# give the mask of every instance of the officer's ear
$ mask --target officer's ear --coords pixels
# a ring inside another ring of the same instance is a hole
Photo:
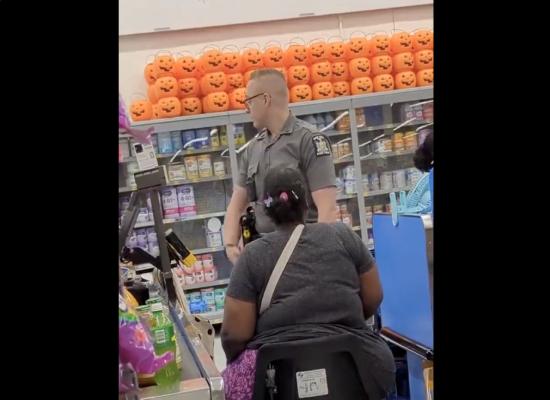
[[[268,93],[264,93],[264,97],[266,106],[267,106],[271,105],[272,99],[271,95]]]

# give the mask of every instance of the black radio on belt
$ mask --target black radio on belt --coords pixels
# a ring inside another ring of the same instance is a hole
[[[255,224],[256,226],[256,219],[254,210],[251,206],[247,208],[245,215],[241,216],[240,221],[243,243],[245,246],[249,243],[261,237],[261,236],[256,229]]]

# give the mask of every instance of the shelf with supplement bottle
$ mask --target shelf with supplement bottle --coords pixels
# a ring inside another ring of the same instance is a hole
[[[209,282],[205,282],[197,283],[189,285],[182,285],[182,289],[185,291],[194,290],[205,288],[223,286],[225,286],[229,284],[229,278],[225,279],[221,279],[216,281]]]
[[[216,176],[204,178],[200,178],[191,180],[185,179],[187,180],[171,180],[164,186],[167,187],[185,185],[210,182],[229,180],[233,179],[231,175],[226,175],[222,176]],[[131,192],[136,190],[136,187],[132,186],[133,187],[119,187],[119,193],[126,193]]]
[[[214,148],[194,149],[190,149],[180,152],[177,157],[178,158],[189,156],[205,154],[216,153],[225,151],[229,148],[226,146],[219,146],[221,147]],[[173,152],[163,154],[157,154],[157,159],[160,160],[166,159],[170,159],[177,153]],[[123,159],[120,163],[125,163],[132,162],[136,161],[136,157],[132,156],[131,157],[127,157]]]
[[[389,194],[393,192],[407,191],[411,190],[414,186],[405,186],[407,187],[399,188],[394,188],[383,190],[371,191],[367,191],[364,195],[365,198],[373,197],[383,195]]]
[[[163,219],[163,224],[167,225],[176,223],[192,221],[217,217],[221,217],[225,216],[226,212],[222,211],[220,212],[216,212],[183,217],[167,219]],[[134,229],[150,227],[154,226],[154,221],[149,221],[142,223],[137,223],[134,225]]]
[[[218,246],[220,247],[203,248],[192,250],[190,251],[195,255],[199,255],[208,253],[212,253],[225,251],[225,247],[223,246]]]

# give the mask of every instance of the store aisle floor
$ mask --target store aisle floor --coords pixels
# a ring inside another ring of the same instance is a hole
[[[217,331],[215,336],[214,345],[214,362],[219,372],[221,372],[225,369],[226,365],[226,357],[221,344],[221,340],[220,336],[219,331]]]

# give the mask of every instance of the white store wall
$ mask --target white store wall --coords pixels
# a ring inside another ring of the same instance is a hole
[[[221,47],[231,44],[241,47],[251,42],[258,42],[262,48],[270,40],[277,40],[284,45],[293,38],[300,37],[307,42],[317,38],[328,38],[335,35],[340,35],[347,39],[352,32],[359,31],[369,33],[383,31],[390,33],[393,29],[411,31],[420,28],[433,28],[433,5],[425,5],[387,10],[360,12],[345,14],[246,24],[134,35],[119,37],[119,90],[126,104],[130,104],[133,94],[147,95],[147,87],[143,77],[143,70],[146,63],[160,50],[168,50],[174,53],[184,51],[189,51],[196,55],[206,46],[212,44]]]

